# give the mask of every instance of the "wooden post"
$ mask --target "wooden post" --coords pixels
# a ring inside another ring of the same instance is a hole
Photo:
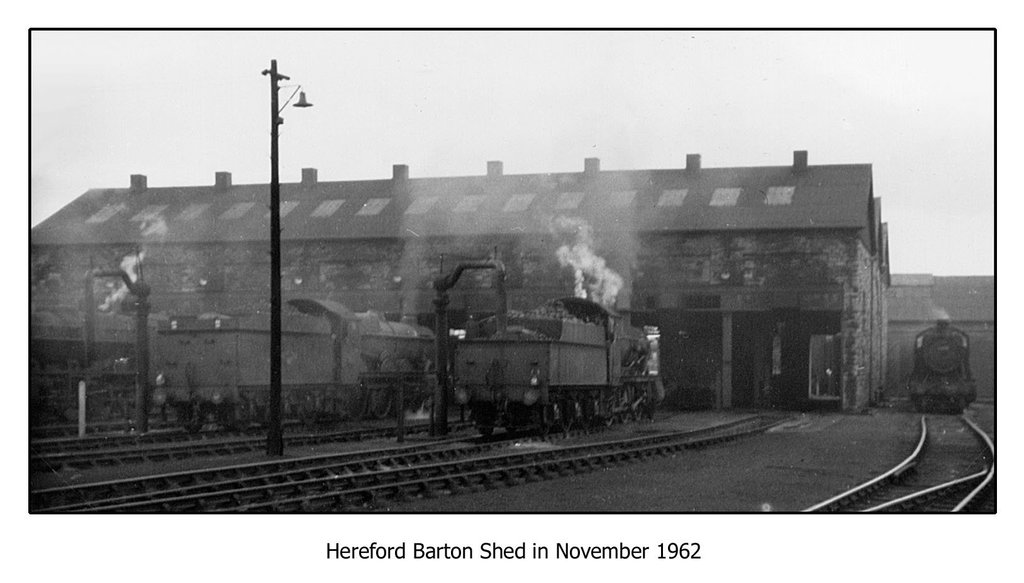
[[[405,432],[404,417],[405,417],[404,402],[404,381],[400,381],[396,389],[397,393],[395,401],[396,417],[396,427],[397,443],[404,443]]]
[[[85,380],[80,380],[78,383],[78,437],[84,437],[86,433],[86,391],[87,385]]]
[[[722,338],[721,393],[720,404],[722,408],[731,408],[732,404],[732,332],[733,315],[732,312],[722,312]]]

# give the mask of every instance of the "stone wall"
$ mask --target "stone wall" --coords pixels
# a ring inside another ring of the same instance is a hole
[[[879,266],[854,231],[819,231],[644,234],[634,238],[596,233],[591,247],[625,281],[617,306],[639,312],[669,309],[696,309],[765,313],[779,308],[841,313],[843,409],[859,409],[867,406],[875,389],[882,386],[885,372],[885,300]],[[313,297],[338,301],[357,311],[371,309],[396,315],[400,313],[432,314],[432,279],[461,261],[485,258],[496,251],[506,265],[510,309],[529,309],[555,297],[573,294],[573,271],[560,265],[554,252],[567,238],[553,234],[526,238],[506,236],[425,239],[341,241],[285,241],[282,251],[284,297]],[[145,279],[152,287],[153,313],[192,314],[211,312],[242,315],[269,310],[269,250],[266,244],[222,244],[151,245],[143,249]],[[83,278],[90,266],[111,270],[137,251],[131,244],[105,247],[33,247],[31,255],[32,310],[80,306],[85,290]],[[452,293],[451,310],[460,315],[494,310],[493,275],[487,271],[468,271]],[[97,304],[118,288],[117,280],[99,280],[93,286]]]

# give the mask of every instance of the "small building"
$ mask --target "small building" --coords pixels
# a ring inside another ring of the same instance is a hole
[[[395,165],[390,179],[335,182],[319,181],[317,169],[303,169],[300,182],[281,184],[283,298],[308,297],[337,301],[356,311],[371,310],[432,325],[431,279],[460,261],[498,255],[506,266],[509,308],[524,311],[563,295],[586,295],[624,313],[660,337],[660,367],[671,401],[684,406],[826,408],[854,410],[866,407],[883,385],[885,349],[885,288],[888,283],[887,238],[869,164],[809,165],[806,151],[796,151],[791,165],[759,167],[703,168],[700,155],[687,155],[685,168],[602,171],[598,158],[586,158],[581,172],[508,175],[499,161],[488,162],[485,176],[412,178],[407,165]],[[128,188],[91,189],[31,231],[32,309],[37,312],[83,306],[84,276],[91,266],[108,269],[141,261],[154,312],[173,314],[251,314],[269,310],[269,189],[267,184],[236,185],[228,172],[217,172],[213,186],[149,187],[147,176],[133,175]],[[473,272],[451,292],[452,326],[493,313],[495,304],[490,273]],[[112,282],[97,282],[93,294],[99,301],[115,293]]]
[[[936,276],[929,274],[892,274],[892,286],[888,289],[888,367],[886,376],[885,395],[886,399],[902,399],[907,397],[907,382],[913,369],[914,340],[917,334],[934,325],[940,319],[949,319],[952,325],[964,331],[970,338],[970,369],[975,380],[979,402],[995,402],[995,276]]]

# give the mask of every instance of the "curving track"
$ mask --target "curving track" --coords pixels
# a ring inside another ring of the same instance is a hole
[[[920,418],[920,436],[916,446],[909,456],[898,465],[866,482],[806,509],[805,512],[991,512],[994,508],[995,449],[991,439],[975,424],[965,417],[942,417]]]

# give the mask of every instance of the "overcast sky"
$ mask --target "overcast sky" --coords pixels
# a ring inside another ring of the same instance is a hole
[[[701,153],[704,167],[790,165],[793,150],[808,149],[810,164],[872,163],[875,195],[883,200],[883,220],[889,223],[892,272],[949,275],[994,274],[994,126],[993,37],[991,32],[51,32],[31,34],[31,222],[33,226],[90,188],[127,187],[130,173],[146,174],[153,187],[213,184],[215,171],[232,171],[234,184],[269,182],[269,88],[262,71],[276,57],[281,71],[305,89],[314,109],[287,109],[281,137],[281,175],[284,182],[298,181],[301,167],[316,167],[323,181],[389,178],[392,164],[409,164],[411,177],[484,174],[486,160],[503,160],[506,174],[581,171],[584,157],[600,157],[603,170],[683,167],[686,153]]]

